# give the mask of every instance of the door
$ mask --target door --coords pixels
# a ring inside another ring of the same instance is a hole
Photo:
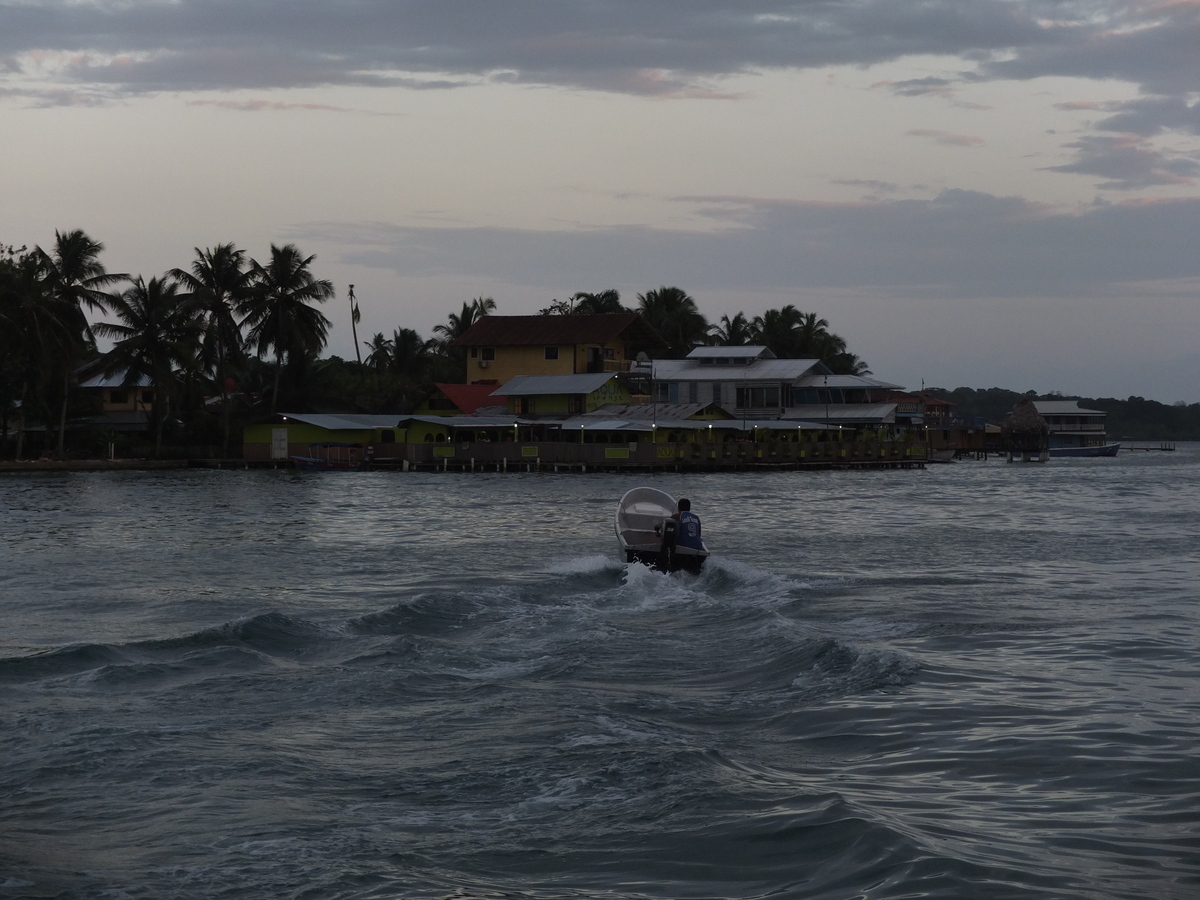
[[[284,427],[282,428],[273,428],[272,432],[271,459],[286,459],[289,457],[288,448],[288,429]]]

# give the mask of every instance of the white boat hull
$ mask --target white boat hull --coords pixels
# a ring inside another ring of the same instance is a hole
[[[677,507],[677,501],[671,495],[653,488],[639,487],[625,493],[618,505],[615,518],[615,528],[622,555],[626,562],[639,562],[661,571],[671,572],[681,570],[699,573],[709,553],[706,547],[700,550],[676,545],[672,536],[675,523],[672,517]]]

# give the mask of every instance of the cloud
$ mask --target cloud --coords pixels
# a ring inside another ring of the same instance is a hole
[[[878,82],[872,87],[884,87],[901,96],[916,96],[935,95],[950,98],[953,94],[953,86],[956,82],[946,78],[930,76],[925,78],[900,81],[884,81]]]
[[[913,129],[906,132],[909,136],[926,137],[945,145],[970,147],[981,146],[985,143],[982,137],[957,134],[935,129]]]
[[[1116,136],[1086,136],[1066,146],[1076,149],[1076,162],[1048,168],[1052,171],[1099,176],[1108,180],[1098,185],[1099,188],[1113,190],[1133,190],[1162,185],[1191,185],[1200,174],[1200,157],[1173,155],[1155,149],[1137,135]]]
[[[352,112],[349,108],[323,104],[307,103],[289,103],[278,101],[271,101],[261,99],[239,100],[200,100],[190,101],[190,105],[203,106],[210,106],[247,112],[297,110],[341,112]]]
[[[855,187],[860,187],[868,189],[872,195],[883,195],[894,194],[900,192],[900,186],[894,182],[872,179],[834,179],[831,183]]]
[[[287,87],[339,84],[397,85],[410,88],[459,86],[491,79],[666,96],[725,96],[719,82],[724,76],[770,69],[872,64],[917,55],[955,55],[978,69],[970,78],[1031,78],[1049,74],[1128,79],[1164,95],[1178,95],[1198,84],[1200,11],[1194,3],[1150,4],[1103,0],[926,0],[899,4],[893,0],[582,0],[410,0],[399,4],[356,0],[98,0],[0,4],[0,71],[32,73],[34,53],[80,54],[78,61],[41,77],[73,84],[97,83],[119,92]],[[899,93],[916,94],[950,89],[943,79],[917,79],[892,85]]]
[[[1017,198],[954,190],[930,200],[895,200],[849,203],[774,202],[751,198],[687,198],[688,204],[708,203],[717,231],[700,233],[633,227],[573,231],[529,231],[489,228],[421,228],[384,225],[311,225],[296,233],[297,240],[325,240],[344,247],[342,262],[390,269],[405,277],[460,276],[526,285],[534,271],[550,290],[565,284],[676,283],[690,290],[747,290],[846,289],[925,298],[1092,296],[1121,293],[1127,283],[1200,278],[1200,259],[1194,251],[1195,234],[1200,233],[1200,199],[1107,204],[1078,212],[1061,212]]]
[[[1116,115],[1098,122],[1096,127],[1102,130],[1151,136],[1166,130],[1174,130],[1200,136],[1200,102],[1189,103],[1184,97],[1149,97],[1113,105],[1109,108],[1117,110]]]

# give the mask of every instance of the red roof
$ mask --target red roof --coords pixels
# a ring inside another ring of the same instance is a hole
[[[503,406],[507,404],[507,398],[503,396],[493,396],[493,392],[498,388],[495,384],[436,384],[435,386],[440,390],[465,414],[474,414],[480,407]]]
[[[489,315],[478,320],[453,343],[459,346],[507,346],[573,344],[626,340],[651,348],[666,347],[666,343],[645,321],[637,312],[620,313],[567,315],[506,316]]]

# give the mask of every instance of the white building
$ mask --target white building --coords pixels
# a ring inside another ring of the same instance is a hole
[[[695,347],[685,360],[655,360],[652,364],[652,389],[655,403],[713,403],[741,417],[760,419],[794,419],[845,425],[894,424],[896,404],[887,402],[891,391],[903,388],[868,376],[834,375],[824,363],[814,359],[778,359],[767,347],[757,346]]]

